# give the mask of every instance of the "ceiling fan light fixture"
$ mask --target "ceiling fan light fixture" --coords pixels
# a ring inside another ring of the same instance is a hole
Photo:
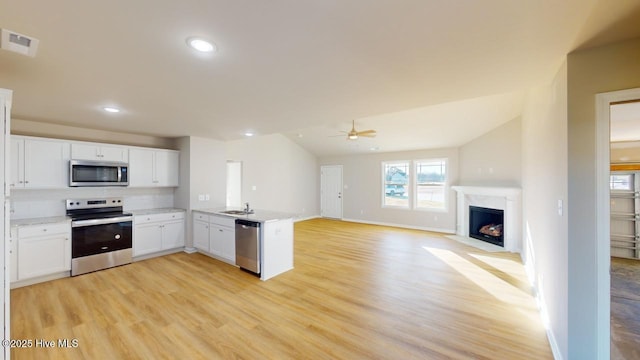
[[[349,140],[356,140],[358,139],[358,135],[356,134],[349,134],[348,137]]]

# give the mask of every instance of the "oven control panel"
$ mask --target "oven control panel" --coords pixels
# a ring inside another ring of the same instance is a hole
[[[108,207],[121,207],[124,205],[123,198],[117,197],[112,198],[96,199],[70,199],[66,200],[66,210],[83,209],[101,208]]]

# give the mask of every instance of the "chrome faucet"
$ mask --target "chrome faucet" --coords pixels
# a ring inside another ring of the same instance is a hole
[[[247,214],[249,214],[253,212],[250,208],[249,202],[246,202],[245,204],[245,208],[244,212]]]

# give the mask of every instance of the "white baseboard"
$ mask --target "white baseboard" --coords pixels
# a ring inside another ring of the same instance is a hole
[[[198,250],[194,247],[185,247],[184,250],[185,253],[192,254],[198,252]]]
[[[531,264],[525,261],[524,255],[521,254],[522,261],[524,265],[527,276],[532,289],[533,294],[535,298],[542,324],[546,327],[545,330],[553,356],[555,360],[564,360],[560,350],[554,333],[548,324],[549,320],[549,317],[546,303],[537,286],[535,270],[535,264]]]
[[[346,221],[351,222],[367,224],[384,226],[395,227],[410,229],[428,231],[442,233],[451,234],[455,234],[455,229],[450,229],[436,228],[416,226],[403,224],[389,223],[383,222],[369,221],[357,219],[353,219],[343,218],[342,221]]]
[[[144,260],[157,257],[171,254],[183,251],[186,251],[182,248],[175,248],[173,249],[165,250],[158,252],[133,257],[132,261],[135,262]]]
[[[71,271],[64,271],[60,272],[33,278],[10,283],[10,288],[12,289],[22,287],[39,283],[49,281],[65,278],[71,276]]]

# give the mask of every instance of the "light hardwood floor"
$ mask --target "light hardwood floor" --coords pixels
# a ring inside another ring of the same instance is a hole
[[[78,348],[49,348],[12,349],[13,359],[326,359],[551,359],[552,355],[518,255],[503,253],[487,253],[429,232],[351,223],[322,219],[295,223],[295,269],[265,282],[236,268],[199,254],[178,253],[98,272],[11,290],[12,339],[78,339]]]

